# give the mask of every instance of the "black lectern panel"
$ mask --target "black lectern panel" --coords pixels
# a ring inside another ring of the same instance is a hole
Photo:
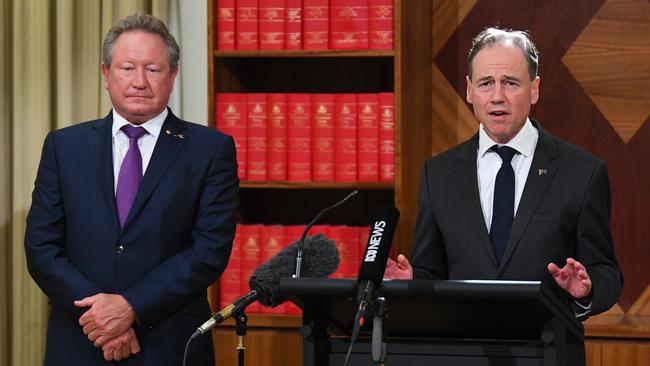
[[[545,320],[557,314],[575,337],[582,337],[581,326],[572,314],[536,281],[444,281],[414,280],[410,281],[387,281],[383,283],[381,294],[387,298],[388,310],[387,328],[389,337],[463,338],[538,339],[543,329]],[[337,334],[349,335],[356,308],[356,280],[301,278],[281,280],[281,291],[303,308],[309,306],[325,314]]]
[[[584,355],[573,358],[574,350],[582,350],[583,337],[582,326],[562,303],[537,281],[443,281],[416,280],[412,281],[384,281],[379,295],[386,298],[388,316],[384,323],[387,333],[388,364],[395,362],[417,365],[430,363],[461,365],[563,365],[570,359],[584,359]],[[348,340],[356,308],[356,280],[298,278],[281,280],[280,291],[304,310],[303,326],[305,365],[339,365],[349,344]],[[362,338],[351,359],[355,365],[369,364],[368,340]],[[372,322],[368,320],[363,330],[368,331]]]

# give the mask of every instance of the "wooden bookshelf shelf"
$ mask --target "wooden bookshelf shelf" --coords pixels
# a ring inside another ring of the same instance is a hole
[[[268,328],[290,328],[294,330],[302,325],[302,319],[300,316],[288,315],[258,314],[249,314],[248,319],[247,326],[253,328],[257,327]],[[231,318],[225,321],[217,327],[235,327],[235,320]]]
[[[348,189],[352,190],[354,189],[365,190],[369,189],[376,190],[390,190],[394,189],[394,183],[383,183],[347,182],[298,182],[276,181],[242,181],[240,184],[240,188],[249,189],[329,189],[339,189],[343,190]]]
[[[347,51],[335,50],[320,50],[272,51],[224,51],[214,50],[214,57],[229,58],[240,58],[244,57],[259,58],[273,57],[284,58],[301,58],[324,57],[395,57],[395,50],[351,50]]]

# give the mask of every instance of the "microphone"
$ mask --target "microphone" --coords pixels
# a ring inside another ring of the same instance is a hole
[[[244,310],[248,305],[257,300],[266,307],[275,307],[287,300],[279,291],[279,283],[282,278],[291,277],[293,273],[294,259],[299,249],[300,241],[295,241],[256,269],[248,281],[251,291],[220,311],[207,321],[197,328],[191,338],[205,333],[231,316],[235,316]],[[309,236],[304,239],[303,253],[309,260],[304,267],[304,277],[326,277],[335,272],[339,265],[340,260],[338,251],[333,240],[329,239],[322,234],[314,236]]]
[[[259,298],[259,292],[255,290],[251,290],[250,292],[236,300],[234,303],[227,306],[221,310],[210,319],[204,323],[192,334],[191,338],[204,334],[217,325],[234,315],[244,310],[246,307]]]
[[[295,264],[295,272],[293,276],[298,279],[301,275],[301,271],[303,251],[304,241],[306,236],[308,232],[323,214],[339,206],[347,201],[352,197],[358,193],[358,190],[354,190],[351,192],[342,199],[336,203],[322,210],[305,228],[303,232],[299,241],[299,246],[296,257]]]
[[[359,286],[357,297],[357,301],[359,305],[355,316],[349,349],[344,364],[347,366],[351,352],[353,346],[365,321],[365,315],[368,304],[372,299],[374,292],[381,284],[387,263],[391,245],[400,215],[399,210],[392,205],[384,204],[378,207],[371,222],[371,230],[367,245],[357,279]]]
[[[340,262],[339,254],[334,241],[321,234],[314,236],[309,236],[293,243],[256,269],[249,280],[250,289],[257,290],[260,295],[258,301],[266,307],[275,307],[287,300],[279,291],[279,285],[282,278],[292,277],[293,271],[294,259],[299,251],[303,240],[303,254],[307,260],[302,270],[304,277],[326,277],[335,272]]]

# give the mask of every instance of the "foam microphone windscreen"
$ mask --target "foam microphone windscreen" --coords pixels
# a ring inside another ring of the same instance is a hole
[[[256,290],[260,295],[259,301],[263,306],[274,307],[284,302],[285,298],[278,291],[279,283],[282,278],[290,278],[295,272],[296,258],[299,245],[299,241],[295,241],[256,269],[249,280],[249,285],[252,290]],[[303,249],[301,277],[326,277],[335,272],[339,265],[340,260],[338,251],[333,240],[329,239],[322,234],[314,236],[306,236]]]

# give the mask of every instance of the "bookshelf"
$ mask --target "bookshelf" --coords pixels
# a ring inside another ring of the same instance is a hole
[[[332,224],[367,225],[376,207],[381,203],[392,202],[402,213],[394,245],[399,253],[408,253],[415,220],[420,170],[423,160],[431,154],[431,142],[432,22],[433,11],[431,1],[419,0],[394,0],[394,50],[323,50],[259,51],[215,50],[216,24],[216,0],[208,0],[208,86],[209,126],[216,127],[216,93],[394,93],[395,137],[395,179],[393,183],[292,182],[278,181],[241,181],[239,223],[287,224],[306,224],[323,208],[335,202],[351,190],[358,189],[360,193],[343,207],[329,214],[325,221]],[[297,332],[301,320],[294,316],[272,315],[250,315],[247,345],[247,362],[257,365],[301,365],[302,338]],[[218,365],[236,365],[234,324],[226,323],[213,332]],[[214,311],[218,302],[218,292],[215,285],[208,291]]]

